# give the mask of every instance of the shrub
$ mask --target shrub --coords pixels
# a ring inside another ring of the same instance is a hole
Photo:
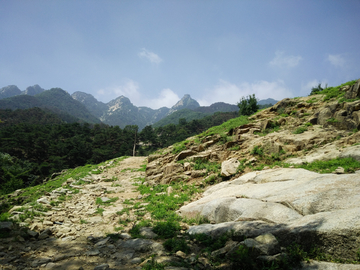
[[[164,238],[165,239],[175,237],[178,231],[180,231],[181,227],[180,227],[179,223],[173,220],[169,220],[165,222],[157,222],[153,229],[153,230],[160,238]]]
[[[239,115],[243,115],[247,116],[252,115],[252,114],[257,112],[259,108],[259,105],[257,104],[257,100],[255,96],[255,94],[251,95],[253,96],[249,95],[247,98],[243,97],[242,97],[240,101],[237,105],[239,108]]]
[[[310,96],[311,95],[313,95],[318,94],[324,90],[325,89],[321,87],[321,83],[318,83],[320,84],[316,87],[313,87],[311,90]],[[326,90],[327,86],[327,84],[325,87]]]
[[[260,146],[255,146],[251,152],[251,154],[256,155],[262,156],[264,154],[263,152],[263,148],[259,147]]]
[[[189,247],[184,239],[171,238],[171,239],[166,240],[163,244],[166,250],[174,253],[178,251],[181,251],[185,253],[189,253],[190,251],[190,247]]]

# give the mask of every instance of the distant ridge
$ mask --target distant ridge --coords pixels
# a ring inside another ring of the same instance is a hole
[[[92,123],[104,123],[113,126],[118,126],[122,128],[128,125],[137,125],[140,130],[149,125],[156,127],[166,125],[170,123],[178,125],[179,119],[183,118],[189,121],[202,118],[217,112],[233,112],[238,111],[237,105],[229,104],[223,102],[219,102],[206,106],[202,106],[188,94],[185,94],[175,105],[170,108],[164,107],[157,109],[153,109],[146,107],[138,107],[132,104],[129,98],[122,96],[116,98],[107,103],[103,103],[90,94],[83,92],[77,91],[70,95],[65,91],[60,88],[53,88],[49,90],[45,90],[37,85],[27,87],[23,92],[15,85],[10,85],[0,89],[0,109],[27,109],[36,107],[49,109],[62,117],[66,121],[72,121],[77,118],[81,121]],[[259,105],[265,105],[278,103],[275,99],[267,98],[269,99],[257,101]]]
[[[75,100],[65,91],[59,88],[54,88],[49,90],[43,91],[39,91],[39,88],[36,87],[31,89],[27,88],[28,92],[34,93],[37,92],[41,92],[33,96],[28,94],[22,94],[3,99],[0,100],[0,109],[10,109],[14,110],[19,109],[28,109],[36,107],[50,110],[60,116],[66,122],[70,121],[72,122],[76,119],[81,122],[97,123],[101,123],[101,121],[90,113],[83,104]],[[12,91],[13,94],[16,91]],[[11,88],[16,90],[14,87]]]

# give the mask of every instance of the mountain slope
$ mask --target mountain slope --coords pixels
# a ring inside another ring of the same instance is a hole
[[[65,91],[59,88],[54,88],[49,90],[41,92],[41,93],[34,96],[28,95],[19,95],[4,99],[0,99],[0,109],[10,109],[14,110],[19,109],[27,109],[36,107],[49,109],[58,115],[60,115],[63,120],[67,122],[79,121],[74,118],[76,118],[84,122],[95,123],[101,123],[101,121],[95,117],[88,111],[84,105],[79,102],[75,100]]]
[[[20,89],[15,85],[11,85],[4,87],[0,89],[0,99],[6,98],[14,96],[19,95],[22,93]]]

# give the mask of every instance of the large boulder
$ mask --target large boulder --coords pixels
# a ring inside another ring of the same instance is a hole
[[[360,229],[360,202],[359,198],[360,190],[360,174],[320,174],[302,169],[281,168],[249,173],[229,182],[223,182],[212,187],[206,191],[201,199],[180,208],[179,213],[183,216],[193,217],[202,216],[217,224],[211,224],[193,227],[189,231],[189,233],[206,233],[215,234],[230,231],[249,237],[253,237],[266,233],[272,233],[280,240],[289,244],[294,241],[305,243],[322,245],[327,252],[347,258],[355,259],[360,240],[358,233]]]

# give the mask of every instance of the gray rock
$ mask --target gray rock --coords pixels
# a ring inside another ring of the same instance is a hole
[[[13,223],[11,222],[0,222],[0,231],[11,231],[13,228]]]
[[[107,264],[102,264],[97,266],[93,269],[96,270],[105,270],[110,269],[109,265]]]
[[[112,200],[107,197],[102,197],[100,198],[103,203],[106,203],[110,201],[110,200]]]
[[[356,264],[344,264],[325,262],[311,261],[310,263],[306,262],[302,262],[301,265],[301,269],[304,270],[349,270],[360,270],[360,265]]]
[[[48,257],[43,257],[45,258],[38,258],[31,262],[31,266],[33,267],[37,267],[41,265],[46,264],[52,261],[52,259]]]
[[[27,230],[27,234],[31,237],[32,237],[36,238],[39,234],[40,233],[31,230]]]
[[[280,247],[278,246],[278,242],[274,236],[274,235],[273,235],[269,233],[258,236],[254,239],[249,238],[240,243],[250,248],[256,249],[262,255],[273,255],[279,252],[280,252]]]
[[[41,240],[48,238],[51,234],[52,233],[50,228],[46,228],[44,231],[39,234],[38,239]]]
[[[236,173],[237,171],[237,169],[240,164],[240,163],[236,158],[232,158],[223,162],[222,161],[221,170],[221,175],[227,177]]]
[[[359,246],[360,240],[355,236],[360,229],[360,202],[359,198],[360,190],[359,182],[360,178],[359,174],[320,174],[301,169],[288,169],[275,169],[250,173],[231,181],[218,184],[208,189],[199,200],[182,207],[179,212],[183,216],[193,217],[200,215],[220,224],[205,224],[198,226],[190,227],[189,233],[206,233],[212,235],[216,235],[233,230],[236,235],[243,235],[247,237],[254,237],[267,233],[273,234],[280,240],[291,245],[290,241],[310,241],[314,244],[321,244],[329,253],[355,260],[357,252],[355,246]]]
[[[108,237],[106,238],[101,240],[97,242],[94,246],[95,247],[100,247],[106,245],[107,243],[110,239],[110,237]]]
[[[120,260],[130,260],[133,256],[136,253],[132,250],[123,250],[125,251],[118,252],[114,254],[115,257]]]
[[[146,227],[142,227],[140,230],[140,235],[147,239],[152,239],[157,237],[158,235],[152,231],[152,228]]]
[[[137,258],[133,258],[130,262],[132,264],[138,264],[142,262],[142,259],[138,257]]]
[[[353,146],[345,148],[339,155],[340,158],[352,157],[358,161],[360,161],[360,145],[355,145],[357,146]]]
[[[50,203],[47,198],[43,197],[39,199],[36,201],[40,204],[50,205]]]
[[[96,256],[100,254],[100,251],[97,249],[92,249],[94,250],[90,250],[86,252],[86,255],[89,256]]]
[[[343,167],[339,167],[332,173],[339,174],[344,174],[345,173],[345,169]]]
[[[130,249],[137,251],[144,252],[150,251],[152,248],[153,243],[154,245],[154,241],[146,239],[142,239],[138,238],[139,239],[132,239],[125,241],[121,241],[118,245],[119,248]]]

